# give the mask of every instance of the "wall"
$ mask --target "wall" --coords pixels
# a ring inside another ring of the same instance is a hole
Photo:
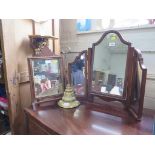
[[[129,29],[119,30],[124,39],[132,43],[132,46],[139,49],[143,52],[144,62],[148,69],[147,81],[146,86],[145,100],[144,107],[151,109],[155,109],[155,96],[153,92],[155,92],[155,68],[154,70],[155,62],[155,28],[151,27],[149,28],[133,29]],[[61,51],[66,51],[68,50],[73,52],[77,52],[88,49],[88,47],[91,47],[94,42],[98,41],[101,36],[102,36],[103,32],[84,33],[78,34],[77,35],[76,26],[76,19],[64,19],[60,21],[60,39]],[[73,57],[72,59],[69,55],[67,61],[73,61]]]
[[[32,50],[29,43],[29,35],[30,35],[34,34],[34,29],[36,29],[35,34],[40,34],[40,32],[38,32],[39,26],[43,29],[40,25],[35,23],[34,24],[32,20],[26,20],[22,19],[16,20],[12,19],[7,20],[3,19],[2,22],[2,30],[4,49],[4,53],[6,69],[7,76],[8,90],[8,96],[10,99],[10,111],[11,125],[14,133],[18,134],[22,134],[24,127],[24,113],[23,109],[30,106],[31,104],[31,98],[30,87],[28,69],[27,58],[32,56],[33,51]],[[51,32],[52,26],[52,22],[48,23],[51,24],[45,26],[46,32],[48,35],[52,35]],[[55,45],[55,46],[58,51],[59,47]],[[57,24],[57,26],[57,31],[59,28]],[[49,27],[47,31],[46,27]],[[57,40],[57,44],[58,46],[58,42]]]
[[[51,35],[56,37],[59,38],[59,19],[54,19],[54,23],[53,25],[52,20],[48,19],[50,20],[45,21],[47,22],[42,22],[40,23],[36,22],[34,23],[35,25],[34,24],[35,28],[35,34],[45,35],[47,36],[51,36]],[[59,39],[55,39],[57,40],[54,40],[55,44],[55,53],[59,54],[60,50],[60,46]],[[53,42],[50,38],[49,43],[49,48],[52,49],[53,49]],[[53,29],[55,31],[52,31],[52,27]],[[53,27],[54,25],[54,29]]]
[[[27,57],[32,55],[32,51],[30,48],[28,35],[32,34],[32,21],[30,20],[2,20],[2,26],[3,40],[5,57],[6,73],[8,85],[8,93],[10,101],[10,105],[11,105],[9,109],[11,112],[11,117],[10,115],[12,128],[14,129],[13,132],[15,132],[15,130],[14,126],[18,124],[18,128],[20,128],[21,124],[19,124],[20,121],[22,117],[21,113],[22,109],[22,105],[26,103],[27,106],[31,105],[30,104],[30,98],[29,83],[23,86],[20,82],[20,76],[24,71],[27,76],[28,76]],[[25,91],[25,87],[27,88]],[[20,95],[23,94],[25,95]]]

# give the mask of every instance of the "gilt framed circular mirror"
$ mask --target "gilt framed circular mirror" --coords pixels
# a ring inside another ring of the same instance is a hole
[[[91,94],[99,96],[108,98],[108,97],[115,100],[122,101],[126,99],[127,91],[127,81],[129,65],[129,52],[131,47],[131,43],[128,42],[123,39],[119,32],[112,30],[104,33],[100,39],[95,43],[93,43],[91,57],[91,62],[90,83],[90,87],[89,89]]]
[[[32,102],[39,102],[43,100],[50,99],[55,99],[58,97],[63,95],[64,87],[63,77],[62,62],[62,58],[59,56],[54,56],[50,57],[36,57],[28,58],[29,69],[30,81],[31,90]]]
[[[74,90],[75,94],[78,98],[86,98],[87,96],[87,50],[85,50],[81,52],[80,53],[75,59],[73,62],[68,64],[68,74],[69,82],[72,86]]]

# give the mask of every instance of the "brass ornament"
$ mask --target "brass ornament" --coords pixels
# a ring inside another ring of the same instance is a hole
[[[76,98],[72,87],[68,84],[66,87],[64,94],[65,95],[61,98],[63,99],[59,101],[58,104],[60,107],[65,108],[72,108],[76,107],[80,105],[80,102],[76,100]]]

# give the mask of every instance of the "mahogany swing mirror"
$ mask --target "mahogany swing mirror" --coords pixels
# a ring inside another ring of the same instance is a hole
[[[38,103],[41,101],[48,99],[55,99],[63,94],[63,87],[64,89],[63,83],[62,64],[62,58],[59,56],[53,56],[51,57],[36,57],[28,58],[29,70],[30,78],[30,82],[32,97],[32,103]]]
[[[142,115],[143,105],[144,94],[145,90],[146,74],[146,69],[139,57],[138,51],[132,47],[131,48],[131,44],[123,39],[119,32],[112,30],[104,33],[100,39],[95,43],[93,43],[92,47],[88,51],[88,89],[88,97],[93,98],[97,96],[102,99],[109,102],[113,101],[117,101],[123,103],[124,107],[139,121]],[[134,104],[133,101],[137,101]],[[140,73],[141,70],[141,75]]]

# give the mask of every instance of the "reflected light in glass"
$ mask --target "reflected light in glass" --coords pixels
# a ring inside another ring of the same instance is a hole
[[[122,134],[121,133],[116,131],[117,130],[115,130],[105,127],[95,124],[93,124],[90,126],[94,129],[104,133],[105,134],[118,135]]]
[[[78,109],[76,109],[73,115],[75,117],[73,118],[78,118],[80,115],[80,110]]]

